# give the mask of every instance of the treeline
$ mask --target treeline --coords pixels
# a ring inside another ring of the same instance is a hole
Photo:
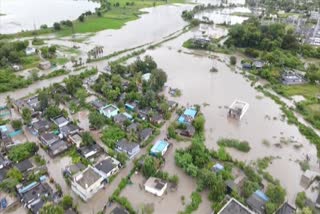
[[[25,50],[28,46],[28,41],[7,42],[2,41],[4,42],[0,42],[0,67],[5,68],[13,64],[23,64],[23,57],[27,56],[26,55]]]

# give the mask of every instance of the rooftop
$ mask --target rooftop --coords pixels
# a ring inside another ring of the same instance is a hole
[[[78,184],[83,188],[86,189],[88,188],[100,179],[101,179],[102,176],[98,173],[96,169],[90,166],[83,171],[84,172],[79,172],[78,174],[74,176],[74,181]]]
[[[161,153],[169,146],[169,143],[163,140],[160,140],[156,142],[153,147],[152,147],[150,152],[154,154]]]
[[[231,198],[218,213],[219,214],[252,214],[254,213],[238,201],[236,199],[232,198]]]
[[[32,163],[27,159],[25,160],[20,162],[16,164],[15,165],[15,166],[19,171],[23,173],[24,172],[25,172],[29,169],[33,167]]]
[[[131,151],[138,146],[138,144],[131,142],[129,142],[125,139],[121,139],[123,140],[118,141],[116,144],[117,147],[122,149],[123,150],[131,152],[129,151]]]
[[[292,206],[286,202],[276,211],[276,214],[294,214],[296,213],[296,209]]]
[[[66,122],[68,122],[68,121],[64,116],[60,116],[53,119],[53,121],[58,125],[62,124]]]
[[[68,145],[67,142],[66,142],[62,140],[59,140],[50,145],[49,150],[53,153],[51,154],[56,155],[63,152],[64,151],[68,149]]]
[[[95,165],[95,168],[107,174],[111,171],[116,167],[118,166],[119,162],[115,162],[117,161],[111,158],[106,158],[108,159],[105,159],[101,161]]]
[[[115,207],[111,212],[110,214],[128,214],[129,212],[123,208],[121,207]]]
[[[151,187],[158,190],[162,190],[164,187],[165,189],[165,187],[167,183],[165,181],[155,177],[150,177],[146,182],[144,185],[150,187]]]
[[[108,105],[104,107],[103,106],[102,110],[107,113],[115,111],[118,111],[119,110],[116,106],[112,105]]]

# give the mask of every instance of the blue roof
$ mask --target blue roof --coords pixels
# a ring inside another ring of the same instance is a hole
[[[6,125],[2,125],[1,127],[0,125],[0,130],[1,132],[5,132],[9,130],[8,129]]]
[[[185,117],[183,115],[179,117],[178,120],[178,121],[180,124],[185,122]]]
[[[184,115],[189,116],[193,118],[195,117],[197,113],[196,109],[193,108],[189,108],[184,111]]]
[[[165,150],[169,145],[169,143],[163,140],[158,140],[160,141],[157,141],[151,149],[150,153],[153,154],[162,153],[164,149]]]
[[[270,200],[269,199],[265,194],[266,193],[261,192],[263,191],[257,190],[255,193],[256,195],[264,201],[266,202]]]
[[[220,171],[224,169],[224,166],[218,163],[214,165],[214,169]]]
[[[136,108],[132,105],[127,103],[126,105],[125,103],[125,107],[131,110],[134,110]]]

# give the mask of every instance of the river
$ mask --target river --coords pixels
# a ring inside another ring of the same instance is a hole
[[[41,25],[46,24],[50,27],[54,22],[58,22],[62,20],[72,20],[77,19],[79,15],[87,11],[94,11],[100,5],[96,2],[85,0],[0,0],[0,34],[16,33],[25,30],[32,30],[36,28],[40,28]]]

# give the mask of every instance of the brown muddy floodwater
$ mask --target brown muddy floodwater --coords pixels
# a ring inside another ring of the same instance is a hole
[[[154,50],[149,50],[146,54],[151,55],[156,61],[161,68],[167,72],[168,76],[167,86],[176,87],[182,90],[182,96],[174,99],[183,105],[200,104],[207,104],[201,108],[206,118],[206,144],[209,149],[218,148],[216,143],[219,138],[232,138],[249,141],[252,150],[248,153],[244,153],[233,150],[229,150],[233,157],[248,163],[257,159],[270,156],[281,158],[273,161],[268,170],[275,178],[279,179],[281,183],[287,190],[288,200],[293,203],[297,192],[304,190],[299,184],[302,172],[299,165],[295,160],[304,160],[307,153],[311,158],[311,166],[313,170],[320,170],[316,167],[317,163],[316,148],[307,141],[305,137],[301,135],[296,127],[288,124],[282,120],[282,113],[279,107],[270,99],[264,96],[253,88],[247,80],[243,76],[232,71],[222,60],[230,58],[227,56],[221,55],[217,55],[221,60],[209,58],[206,52],[193,52],[181,48],[183,42],[192,36],[192,33],[188,33],[165,44]],[[247,112],[240,122],[227,119],[227,108],[235,99],[239,99],[248,102],[250,106]],[[217,73],[208,72],[213,65],[218,69]],[[295,149],[293,144],[300,144],[303,146],[299,149]],[[269,145],[262,144],[263,141],[267,141]],[[278,144],[277,148],[274,144]]]

